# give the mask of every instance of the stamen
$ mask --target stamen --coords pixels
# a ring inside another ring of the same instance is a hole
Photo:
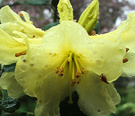
[[[62,68],[64,67],[60,68],[60,72],[64,72],[64,68]]]
[[[19,57],[19,56],[27,54],[26,53],[26,51],[22,51],[24,52],[17,53],[16,52],[15,57]]]
[[[60,69],[63,73],[64,69],[64,68],[67,62],[66,58],[61,65],[60,68]]]
[[[75,54],[74,61],[75,59],[76,71],[77,69],[76,73],[76,77],[79,78],[81,75],[80,67],[78,61],[77,56]]]
[[[71,51],[68,57],[67,62],[70,62],[72,59],[72,55],[73,55]]]
[[[77,80],[77,84],[79,84],[81,80],[80,78]]]
[[[76,18],[74,21],[75,22],[77,22]]]
[[[84,74],[86,70],[85,69],[81,61],[80,53],[79,56],[70,51],[69,52],[62,60],[57,66],[55,69],[55,71],[59,76],[63,76],[64,75],[64,71],[67,70],[68,70],[69,74],[68,72],[69,76],[68,75],[69,79],[69,84],[70,82],[69,87],[69,102],[67,103],[71,104],[73,103],[72,98],[72,86],[73,88],[76,83],[79,84],[81,80],[80,78],[82,74]]]
[[[24,13],[18,12],[18,14],[23,21],[26,21],[23,14]]]
[[[78,63],[79,63],[81,67],[85,67],[84,66],[81,61],[79,57],[78,59]]]
[[[59,71],[58,67],[56,67],[55,72],[58,73]]]
[[[81,74],[77,69],[76,74],[76,78],[78,78],[82,75]]]
[[[75,79],[72,79],[71,86],[73,87],[76,82]]]
[[[82,68],[81,73],[84,74],[86,70],[84,69],[86,68]]]
[[[126,58],[124,60],[123,58],[123,63],[125,63],[129,60]]]
[[[130,51],[129,50],[129,48],[126,48],[126,52]]]
[[[22,17],[23,17],[23,14],[20,12],[18,12],[18,15]]]
[[[93,30],[89,32],[89,35],[92,36],[96,35],[96,31],[94,30]]]
[[[60,77],[63,76],[63,72],[59,72],[58,74]]]
[[[101,81],[106,83],[109,84],[107,81],[107,79],[105,75],[101,74],[100,77],[100,79]]]

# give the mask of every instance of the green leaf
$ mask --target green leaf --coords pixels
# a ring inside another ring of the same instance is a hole
[[[36,5],[42,5],[49,4],[51,0],[16,0],[18,3],[23,4]]]
[[[8,65],[4,65],[2,69],[2,74],[6,73],[7,72],[14,72],[15,71],[16,63],[15,63]]]
[[[29,114],[32,114],[34,112],[36,105],[36,103],[37,99],[32,97],[30,97],[26,95],[25,95],[19,98],[20,103],[21,101],[21,106],[18,111],[21,112],[29,112]]]
[[[29,113],[25,112],[15,112],[15,113],[3,115],[1,116],[34,116],[34,114],[27,112]]]
[[[128,102],[118,107],[117,110],[116,115],[119,116],[135,116],[135,103],[132,103]]]
[[[2,99],[3,95],[3,91],[0,87],[0,101]]]
[[[17,99],[10,98],[8,95],[7,91],[4,90],[3,92],[3,96],[1,100],[0,101],[0,107],[3,111],[11,113],[16,111],[20,106],[20,101],[19,103]]]
[[[1,65],[0,63],[0,77],[2,73]]]
[[[48,30],[50,28],[59,24],[58,22],[53,22],[55,23],[51,23],[47,25],[43,28],[44,31]]]

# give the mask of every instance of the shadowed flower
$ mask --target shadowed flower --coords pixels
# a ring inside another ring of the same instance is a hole
[[[11,20],[7,20],[7,22],[2,22],[1,26],[10,23],[11,26],[15,22],[18,26],[22,26],[23,30],[18,30],[18,28],[15,28],[8,30],[5,25],[5,28],[1,28],[0,33],[4,33],[0,37],[0,41],[4,41],[0,44],[0,53],[3,53],[3,55],[0,59],[0,63],[5,64],[17,62],[16,67],[14,72],[3,74],[0,80],[0,84],[4,89],[8,89],[10,97],[19,97],[23,92],[29,96],[37,98],[37,105],[35,111],[35,116],[60,116],[59,109],[59,104],[65,97],[69,95],[69,104],[72,104],[72,92],[77,91],[79,98],[78,104],[80,108],[86,115],[91,116],[105,116],[111,113],[115,113],[116,108],[115,107],[120,101],[120,97],[111,83],[123,74],[134,75],[134,72],[130,65],[131,65],[130,58],[134,64],[134,59],[129,57],[134,56],[133,36],[134,36],[133,30],[135,23],[134,19],[135,13],[130,14],[127,20],[120,25],[120,27],[113,32],[101,35],[89,36],[87,32],[93,28],[93,26],[97,20],[99,6],[98,5],[98,0],[93,0],[92,5],[86,9],[80,18],[79,24],[73,20],[73,16],[72,7],[69,0],[60,0],[59,2],[58,9],[60,17],[60,24],[50,29],[45,33],[42,31],[34,27],[30,22],[26,16],[25,22],[21,23],[22,19],[16,14],[7,6],[1,9],[0,14],[0,19],[4,21],[9,16],[14,18],[18,20],[15,21]],[[31,38],[34,33],[37,43],[31,42]],[[91,9],[95,9],[97,10],[91,16]],[[32,26],[31,28],[24,25],[27,23]],[[38,42],[43,34],[44,34],[42,41]],[[17,53],[20,53],[17,60],[16,58]],[[1,14],[8,10],[7,14]],[[13,51],[14,47],[18,47],[18,50],[14,49]],[[22,51],[27,51],[23,55]],[[20,43],[19,38],[22,38],[21,42]],[[25,15],[24,11],[21,15]],[[5,46],[4,50],[1,46]],[[3,60],[6,56],[7,60]],[[13,89],[13,85],[17,87]],[[125,70],[129,68],[132,70]],[[130,64],[124,65],[129,62]],[[8,77],[8,76],[10,77],[10,82]],[[7,57],[9,55],[10,53],[10,57]]]

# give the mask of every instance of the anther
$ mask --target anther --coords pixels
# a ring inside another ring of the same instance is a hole
[[[81,80],[80,78],[77,80],[77,84],[79,84]]]
[[[77,22],[77,20],[74,20],[74,22]]]
[[[129,60],[126,58],[124,60],[123,58],[123,63],[125,63]]]
[[[26,51],[22,51],[24,52],[16,53],[15,56],[18,57],[22,55],[25,55],[26,53]]]
[[[82,68],[81,73],[84,74],[85,72],[85,68]]]
[[[76,71],[76,78],[79,78],[81,75],[82,74],[78,71]]]
[[[105,75],[101,74],[100,77],[100,79],[101,81],[106,83],[109,84],[107,81],[107,79]]]
[[[59,71],[58,67],[56,67],[55,72],[58,73]]]
[[[130,51],[129,50],[129,48],[126,48],[126,52]]]
[[[23,14],[20,12],[18,12],[18,15],[22,17],[23,17]]]
[[[74,85],[72,82],[71,84],[72,88]]]
[[[59,72],[59,74],[58,74],[60,77],[63,76],[63,72]]]
[[[90,37],[91,36],[96,35],[96,31],[94,30],[93,30],[89,32]]]
[[[60,72],[64,72],[64,69],[63,66],[60,70]]]
[[[72,79],[72,83],[76,84],[74,83],[76,83],[75,79]]]
[[[73,87],[76,82],[75,79],[72,79],[71,86]]]

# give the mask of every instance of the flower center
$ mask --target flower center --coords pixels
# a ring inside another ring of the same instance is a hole
[[[72,104],[73,103],[72,98],[72,88],[76,83],[79,84],[81,80],[81,75],[85,73],[85,69],[81,61],[80,56],[79,56],[74,53],[70,51],[69,51],[68,55],[63,58],[62,62],[60,62],[60,64],[56,67],[55,71],[56,69],[56,72],[60,77],[64,75],[64,71],[67,71],[67,69],[69,73],[69,77],[72,77],[70,78],[69,79],[70,84],[69,89],[69,104]]]
[[[59,76],[63,76],[64,74],[64,70],[67,70],[67,66],[68,68],[68,69],[71,79],[71,86],[73,87],[75,83],[79,84],[81,80],[81,78],[80,78],[83,73],[84,75],[85,69],[82,63],[81,62],[80,56],[79,56],[74,53],[70,51],[69,52],[67,56],[63,58],[62,62],[60,62],[60,63],[56,68],[56,72]]]

